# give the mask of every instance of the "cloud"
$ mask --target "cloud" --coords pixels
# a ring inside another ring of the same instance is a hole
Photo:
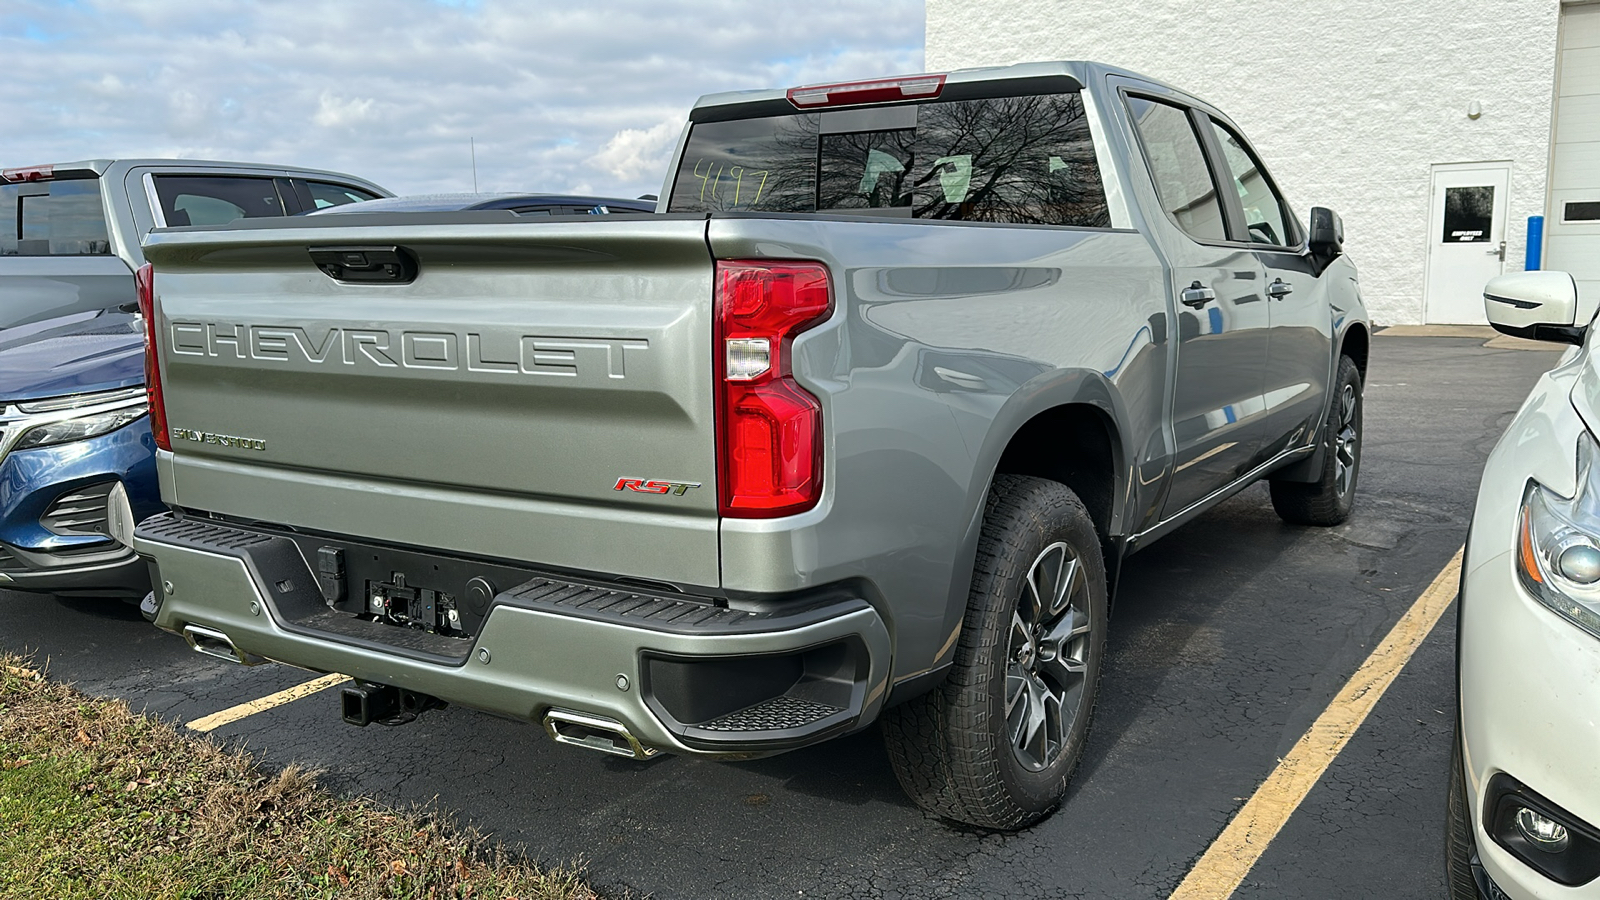
[[[683,125],[680,119],[668,119],[647,130],[625,129],[613,136],[593,158],[592,165],[622,181],[632,181],[652,173],[661,173],[668,163]]]
[[[328,168],[363,175],[402,194],[471,189],[473,142],[480,187],[486,190],[585,191],[627,196],[658,190],[685,113],[700,94],[918,71],[922,68],[922,0],[771,2],[724,0],[617,0],[582,5],[540,0],[347,0],[331,4],[234,0],[6,0],[0,4],[0,58],[7,59],[8,88],[0,97],[0,120],[6,123],[0,166],[94,157],[186,155]]]

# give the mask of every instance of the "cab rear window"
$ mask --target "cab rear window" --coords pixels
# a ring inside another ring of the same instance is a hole
[[[99,180],[93,178],[0,185],[0,256],[18,256],[110,255],[111,251],[104,207],[101,199]]]
[[[667,204],[670,212],[762,211],[792,213],[820,212],[1001,223],[1110,227],[1109,212],[1081,95],[1074,92],[828,111],[694,124]]]

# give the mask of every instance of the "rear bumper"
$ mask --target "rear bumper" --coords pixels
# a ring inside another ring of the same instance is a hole
[[[874,719],[885,700],[890,660],[889,633],[877,612],[860,598],[838,595],[772,604],[769,610],[734,610],[689,596],[543,574],[496,594],[473,638],[454,639],[372,622],[330,609],[301,548],[288,537],[163,514],[140,525],[134,547],[158,569],[156,626],[176,633],[194,625],[222,633],[244,657],[259,657],[422,693],[456,704],[537,723],[556,710],[617,721],[646,748],[696,755],[748,757],[795,749],[856,729]]]

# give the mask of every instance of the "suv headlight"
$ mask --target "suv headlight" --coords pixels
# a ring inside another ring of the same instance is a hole
[[[1564,498],[1531,480],[1524,497],[1519,526],[1517,568],[1524,587],[1543,604],[1596,636],[1600,636],[1600,448],[1587,432],[1579,439],[1577,489],[1573,498]]]
[[[12,450],[23,450],[101,436],[131,423],[146,414],[147,407],[144,403],[132,406],[34,425],[19,436]]]

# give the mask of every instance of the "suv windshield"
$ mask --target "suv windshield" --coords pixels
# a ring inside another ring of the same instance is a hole
[[[862,108],[694,124],[668,201],[668,212],[766,211],[771,212],[827,212],[1002,223],[1110,227],[1109,214],[1082,98],[1076,92]]]
[[[97,178],[0,185],[0,256],[106,255],[111,253],[105,213],[100,194],[100,183]]]

